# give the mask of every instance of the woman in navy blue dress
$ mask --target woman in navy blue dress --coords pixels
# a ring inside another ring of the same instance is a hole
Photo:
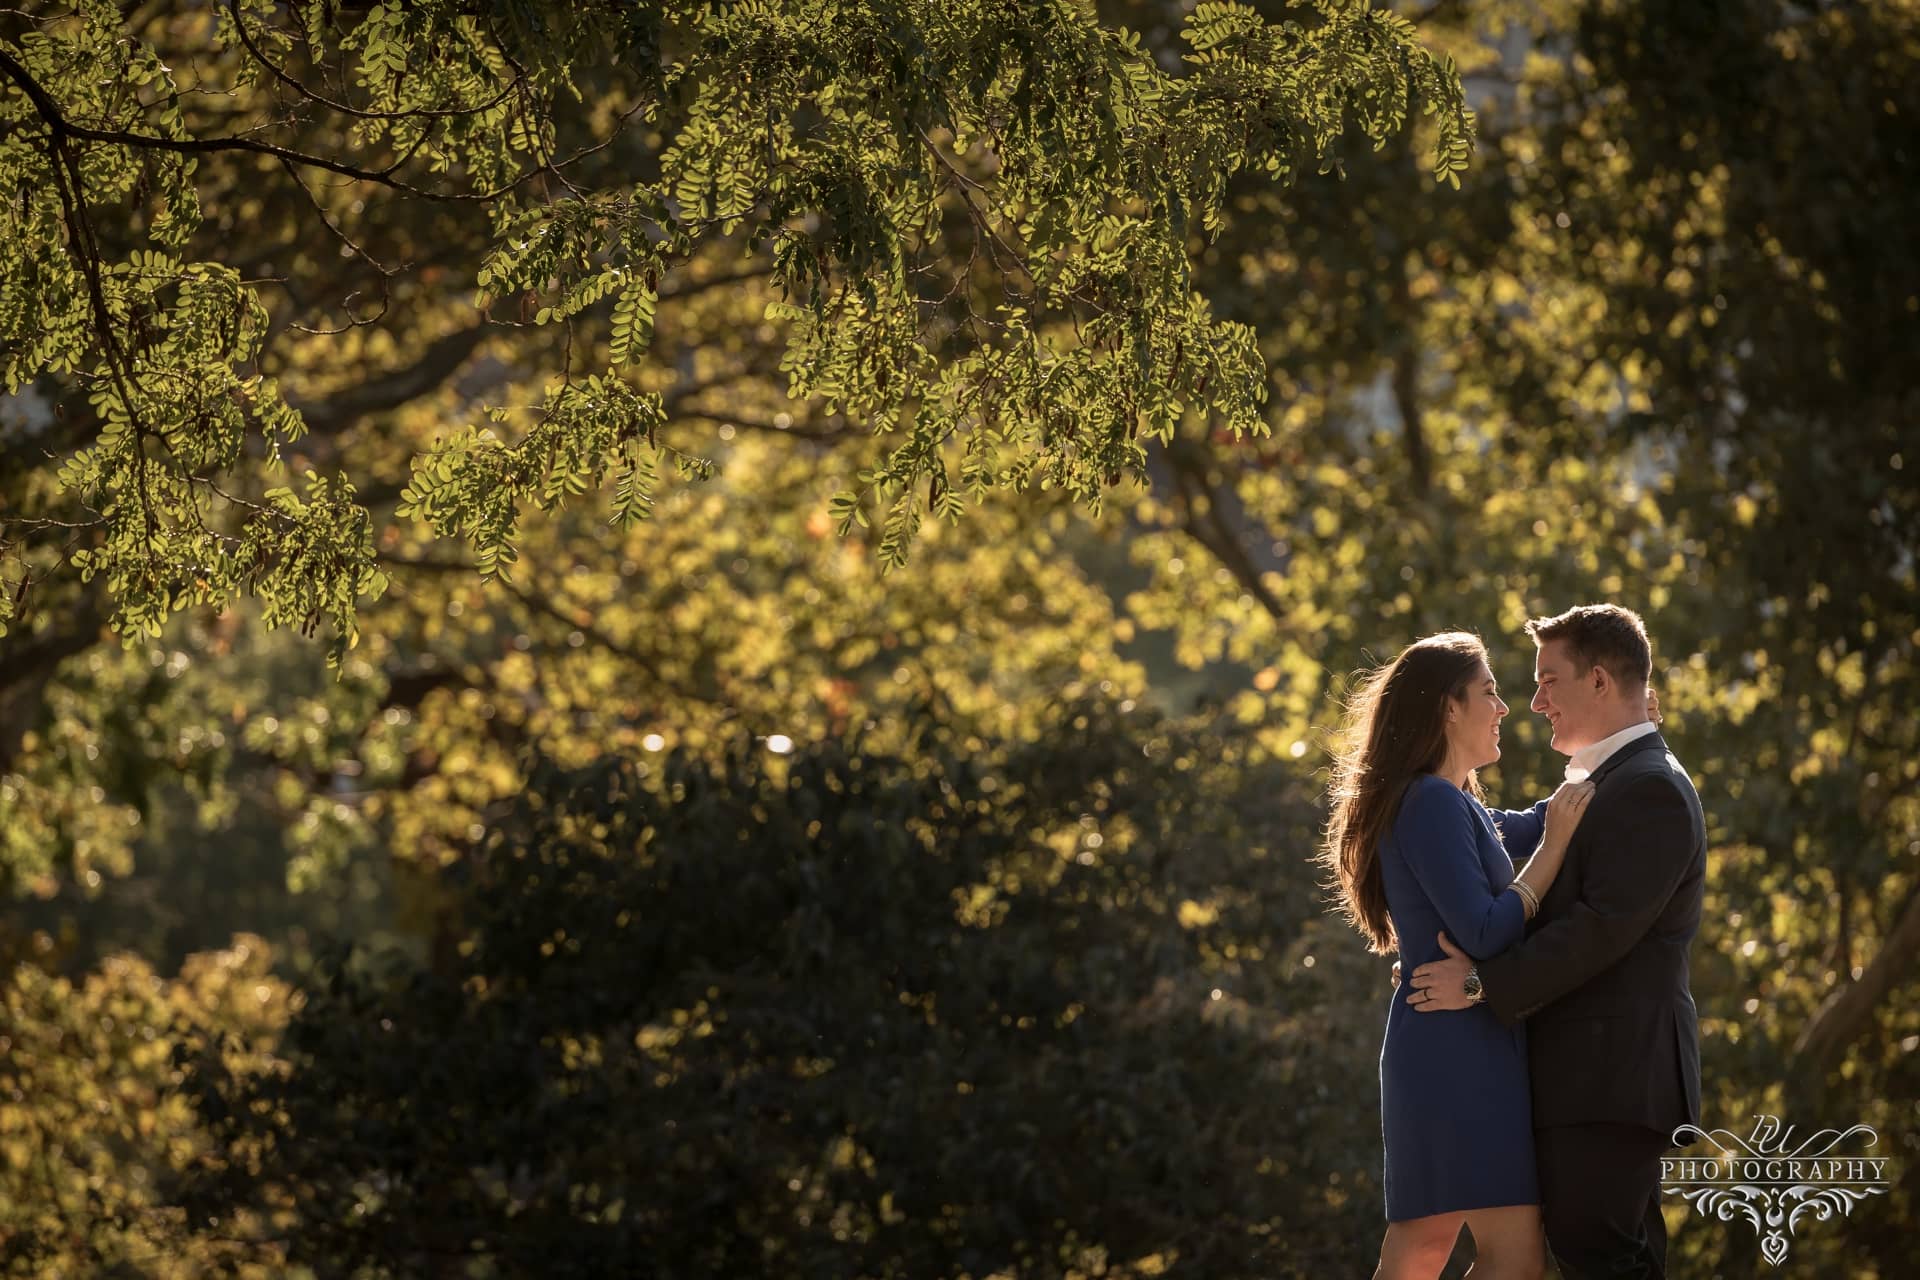
[[[1517,943],[1564,859],[1566,844],[1593,790],[1589,784],[1569,784],[1530,810],[1488,812],[1474,771],[1499,759],[1500,721],[1508,714],[1478,636],[1449,632],[1418,641],[1364,680],[1350,706],[1346,746],[1336,761],[1332,815],[1322,859],[1335,876],[1341,907],[1377,953],[1398,953],[1405,974],[1442,955],[1440,933],[1478,960]],[[1376,1280],[1430,1280],[1441,1272],[1463,1226],[1472,1233],[1477,1259],[1473,1275],[1491,1280],[1531,1280],[1545,1271],[1523,1027],[1505,1027],[1483,1006],[1425,1016],[1407,1004],[1404,984],[1391,1000],[1380,1064],[1387,1228]],[[1533,855],[1518,878],[1510,854]]]

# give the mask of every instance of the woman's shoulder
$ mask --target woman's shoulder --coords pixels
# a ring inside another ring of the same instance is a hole
[[[1477,808],[1476,802],[1468,793],[1436,774],[1422,773],[1414,776],[1404,791],[1396,825],[1409,822],[1422,823],[1463,813],[1470,814]]]

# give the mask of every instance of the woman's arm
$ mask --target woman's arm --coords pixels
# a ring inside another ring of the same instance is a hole
[[[1489,811],[1507,854],[1517,863],[1523,861],[1534,853],[1544,832],[1548,800],[1542,800],[1529,808],[1520,810],[1493,809]]]
[[[1504,1022],[1515,1022],[1563,995],[1616,962],[1645,935],[1686,878],[1704,867],[1704,853],[1686,791],[1665,776],[1648,775],[1632,780],[1627,791],[1609,805],[1592,839],[1607,855],[1594,861],[1570,910],[1541,927],[1521,945],[1483,967],[1488,1004]]]
[[[1563,783],[1545,805],[1543,829],[1538,850],[1515,879],[1515,886],[1525,888],[1522,894],[1528,901],[1528,915],[1535,913],[1563,865],[1569,841],[1594,793],[1594,784],[1585,781],[1576,783]]]
[[[1521,893],[1489,890],[1479,851],[1480,830],[1472,799],[1448,781],[1429,775],[1416,778],[1409,786],[1394,825],[1395,840],[1416,882],[1436,909],[1448,934],[1475,959],[1495,954],[1521,940],[1528,912]]]

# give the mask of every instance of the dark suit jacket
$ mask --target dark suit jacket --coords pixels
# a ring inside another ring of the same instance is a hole
[[[1664,1132],[1700,1119],[1697,1013],[1689,989],[1688,949],[1701,919],[1707,844],[1701,803],[1687,775],[1657,732],[1629,742],[1592,772],[1597,790],[1570,842],[1565,863],[1521,943],[1478,965],[1486,1002],[1505,1023],[1526,1018],[1534,1127],[1603,1122],[1639,1124]]]

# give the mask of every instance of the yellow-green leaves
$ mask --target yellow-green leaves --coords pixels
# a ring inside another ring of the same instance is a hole
[[[611,468],[622,466],[616,517],[623,525],[647,518],[655,470],[650,454],[665,413],[659,396],[610,375],[593,375],[577,383],[550,388],[537,426],[518,444],[509,445],[490,428],[467,426],[415,463],[412,480],[401,495],[396,515],[425,518],[442,534],[463,536],[473,542],[480,571],[489,577],[517,560],[514,539],[523,502],[549,512],[601,485]],[[711,463],[673,451],[684,473],[704,475]]]
[[[514,4],[485,22],[455,0],[364,7],[241,5],[217,13],[209,62],[159,52],[177,31],[124,30],[118,6],[85,0],[78,23],[34,28],[9,48],[0,167],[0,303],[8,388],[46,377],[86,395],[97,416],[58,449],[84,572],[106,579],[123,633],[151,633],[181,606],[265,592],[268,624],[331,625],[338,659],[369,584],[371,516],[344,508],[355,477],[314,478],[312,494],[261,496],[305,425],[276,389],[289,329],[360,352],[352,338],[435,272],[475,281],[477,308],[495,325],[554,331],[551,347],[504,354],[555,385],[532,414],[467,403],[400,497],[399,513],[472,540],[483,573],[512,565],[522,509],[552,510],[617,476],[612,519],[623,527],[646,518],[661,453],[688,478],[711,471],[704,455],[661,440],[674,387],[703,375],[652,360],[661,312],[733,284],[766,308],[790,396],[881,441],[871,480],[832,508],[841,529],[877,520],[881,564],[904,564],[929,512],[950,525],[990,487],[1063,492],[1095,514],[1114,485],[1145,480],[1146,441],[1205,416],[1238,436],[1258,431],[1266,380],[1250,327],[1218,320],[1192,283],[1190,225],[1217,230],[1229,179],[1246,169],[1288,178],[1334,155],[1350,126],[1375,142],[1405,127],[1414,103],[1437,120],[1445,167],[1464,157],[1472,132],[1455,77],[1420,46],[1408,24],[1362,5],[1325,4],[1319,25],[1270,24],[1244,6],[1202,5],[1191,20],[1192,65],[1173,75],[1135,35],[1108,29],[1075,3],[842,4],[816,0],[583,8],[564,23]],[[249,233],[270,185],[303,210],[289,244],[271,247]],[[395,253],[385,224],[429,209],[443,220],[419,255]],[[315,253],[345,273],[321,300],[307,289]],[[220,194],[218,235],[196,235],[203,191]],[[6,588],[33,579],[20,560],[2,576]],[[491,248],[463,237],[485,215]],[[333,455],[325,438],[304,446],[312,463]]]
[[[652,341],[654,318],[658,298],[651,274],[636,274],[624,284],[613,312],[608,356],[615,365],[627,363],[644,353]]]
[[[218,1222],[196,1220],[171,1201],[183,1177],[221,1167],[241,1153],[223,1148],[181,1085],[185,1068],[196,1061],[237,1082],[276,1068],[269,1048],[300,999],[271,969],[271,956],[262,938],[240,934],[228,949],[192,954],[170,978],[133,955],[117,955],[76,983],[31,963],[10,965],[0,987],[0,1234],[13,1274],[76,1275],[150,1268],[158,1258],[182,1272],[294,1275],[284,1249],[248,1245],[245,1238],[266,1226],[267,1216],[245,1209]]]

